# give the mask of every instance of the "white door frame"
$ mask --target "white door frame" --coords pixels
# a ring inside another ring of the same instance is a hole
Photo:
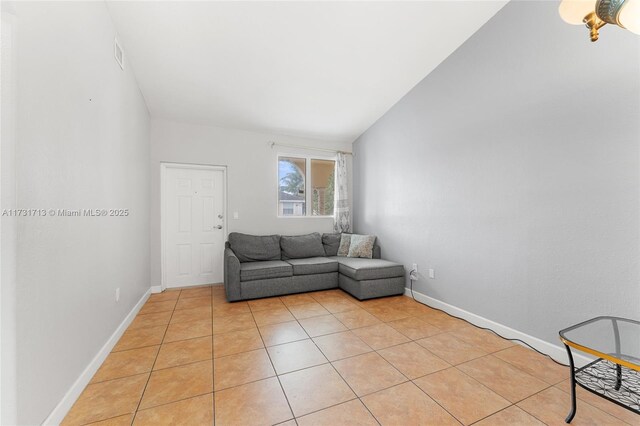
[[[161,220],[161,290],[167,289],[166,280],[166,261],[165,257],[166,253],[166,208],[165,204],[166,198],[166,179],[167,169],[183,169],[200,170],[223,171],[223,215],[224,213],[223,229],[224,241],[228,238],[227,229],[228,216],[227,205],[227,166],[195,164],[180,163],[160,162],[161,172],[161,198],[160,196],[161,206],[160,212]]]

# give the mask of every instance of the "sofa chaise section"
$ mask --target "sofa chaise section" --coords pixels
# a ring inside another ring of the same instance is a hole
[[[377,259],[338,257],[331,257],[339,263],[339,287],[346,291],[358,299],[361,300],[393,295],[403,294],[405,286],[404,269],[402,265],[385,260]]]

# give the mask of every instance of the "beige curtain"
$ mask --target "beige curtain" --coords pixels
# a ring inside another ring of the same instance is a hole
[[[351,232],[351,213],[349,205],[348,190],[348,180],[346,154],[338,152],[336,160],[335,175],[334,210],[334,232]]]

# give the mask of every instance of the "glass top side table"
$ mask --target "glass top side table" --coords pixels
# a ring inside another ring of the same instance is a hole
[[[560,337],[566,348],[570,364],[571,378],[571,409],[566,419],[567,424],[571,422],[576,412],[576,384],[587,390],[626,408],[640,415],[640,321],[608,316],[600,316],[564,329],[559,332]],[[575,369],[571,348],[597,357],[597,359],[583,367]]]

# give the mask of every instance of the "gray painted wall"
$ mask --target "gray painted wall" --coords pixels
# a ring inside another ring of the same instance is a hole
[[[131,213],[128,217],[33,217],[18,219],[17,270],[17,419],[19,424],[39,424],[43,422],[149,287],[149,115],[130,66],[123,71],[114,60],[114,30],[104,2],[33,3],[15,3],[15,21],[17,58],[17,126],[16,161],[17,207],[38,209],[129,208]],[[115,290],[121,288],[120,302],[115,302]]]
[[[152,285],[161,286],[161,242],[160,197],[161,191],[160,166],[161,162],[219,165],[227,166],[227,197],[228,207],[227,230],[261,235],[270,234],[294,235],[315,232],[332,232],[334,219],[317,217],[277,218],[277,195],[278,191],[277,162],[278,154],[330,156],[331,153],[306,149],[268,146],[270,141],[307,147],[351,151],[351,142],[322,141],[304,138],[183,123],[153,118],[151,122],[151,237],[150,241],[151,257],[150,265]],[[239,212],[238,220],[233,220],[233,212]]]
[[[354,143],[354,219],[356,232],[378,234],[384,256],[409,266],[417,262],[421,275],[414,289],[429,296],[557,345],[559,329],[596,315],[610,314],[640,319],[640,148],[640,38],[610,25],[602,29],[600,42],[590,44],[586,28],[567,25],[558,16],[556,2],[511,2],[434,71],[432,72]],[[427,268],[435,268],[435,279],[427,278]]]

